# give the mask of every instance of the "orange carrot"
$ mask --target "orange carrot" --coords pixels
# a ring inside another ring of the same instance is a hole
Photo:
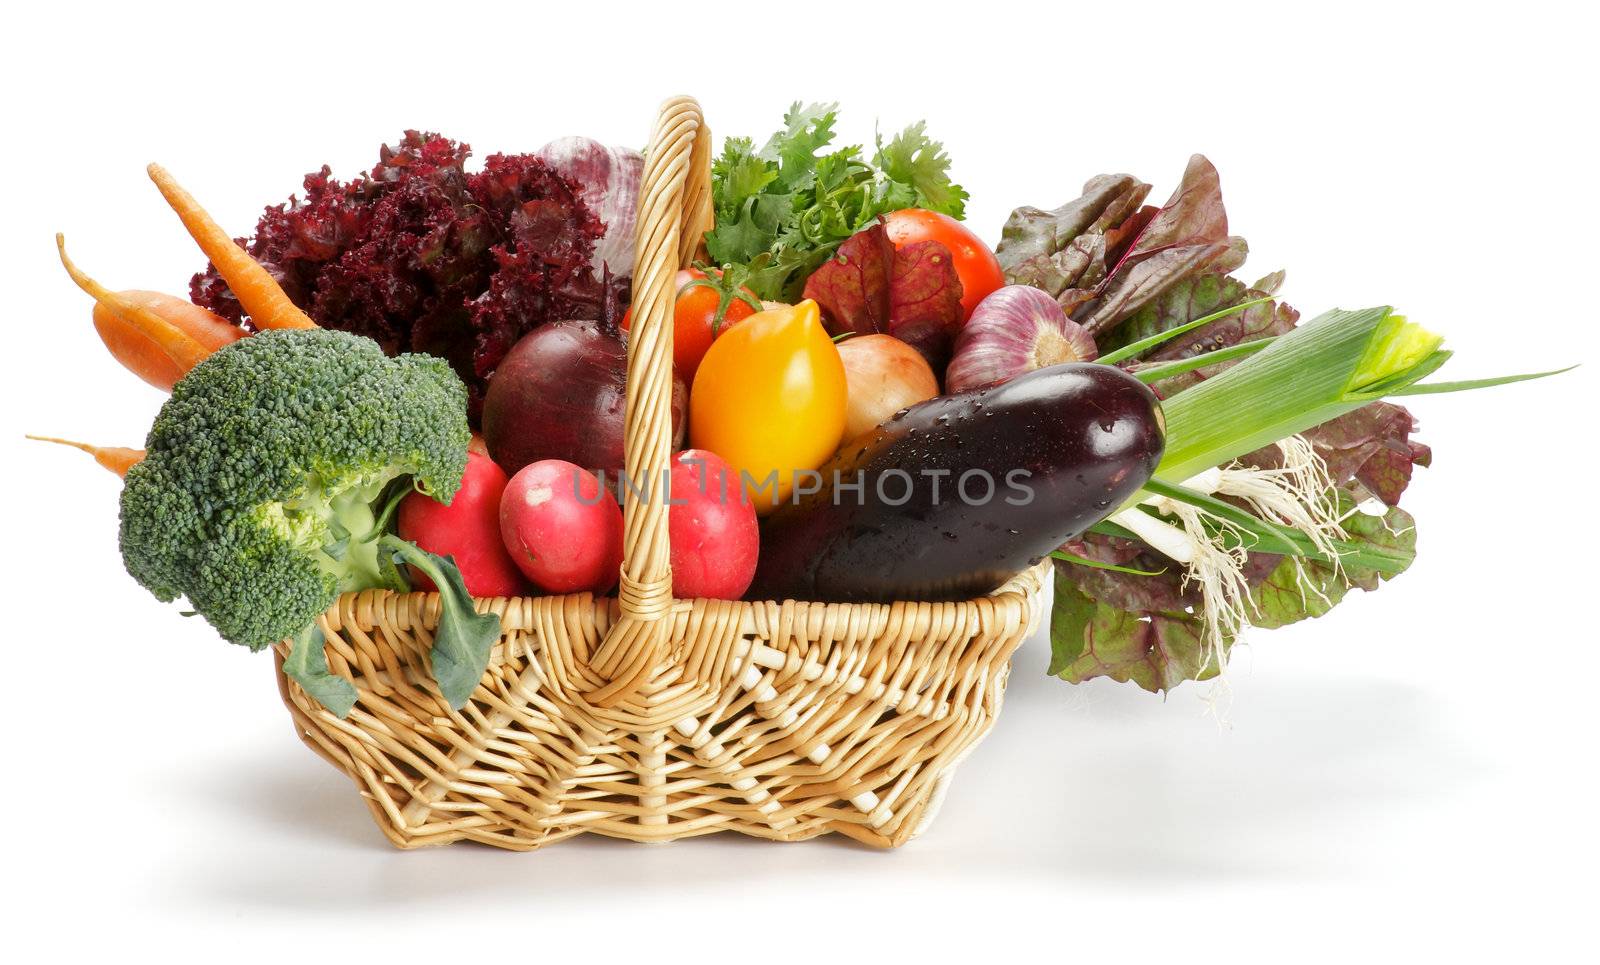
[[[120,447],[103,447],[59,438],[27,435],[27,439],[73,447],[90,454],[103,467],[115,473],[120,477],[124,477],[130,468],[144,458],[146,454],[145,450]]]
[[[186,372],[210,354],[212,349],[176,324],[153,311],[134,299],[108,289],[80,271],[66,254],[63,235],[58,233],[56,239],[61,262],[73,281],[100,304],[108,308],[146,339],[182,372]],[[138,372],[149,382],[151,376]]]
[[[153,386],[168,392],[186,372],[144,333],[137,324],[108,304],[96,302],[92,313],[94,327],[111,354],[128,369]],[[210,352],[247,336],[245,331],[217,315],[180,297],[152,291],[128,290],[117,293],[121,298],[139,305],[171,323]]]
[[[215,267],[258,329],[294,329],[317,328],[316,324],[292,302],[268,271],[241,248],[164,168],[152,162],[146,171],[193,238]]]

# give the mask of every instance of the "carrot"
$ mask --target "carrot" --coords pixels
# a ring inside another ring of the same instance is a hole
[[[51,437],[45,437],[30,434],[25,437],[31,440],[57,444],[76,448],[93,456],[98,464],[124,478],[129,469],[143,459],[146,454],[145,450],[120,447],[100,447],[85,443]]]
[[[192,368],[211,353],[213,349],[172,321],[161,316],[137,300],[122,293],[113,292],[80,271],[66,254],[63,234],[57,233],[56,238],[61,262],[73,281],[100,304],[113,311],[128,326],[149,342],[153,350],[158,350],[181,374]],[[153,381],[152,376],[164,377],[164,373],[151,369],[141,370],[124,361],[147,381]]]
[[[267,270],[240,247],[210,216],[186,190],[160,165],[152,163],[147,168],[147,172],[173,210],[177,213],[189,233],[216,268],[258,329],[304,329],[319,327],[293,303]]]
[[[186,372],[140,330],[138,325],[109,305],[97,301],[92,313],[94,327],[111,354],[128,369],[153,386],[168,392]],[[210,352],[247,336],[245,331],[217,315],[180,297],[152,291],[129,290],[116,293],[122,298],[139,305],[171,323]]]

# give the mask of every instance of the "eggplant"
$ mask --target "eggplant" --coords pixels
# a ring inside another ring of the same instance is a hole
[[[1164,452],[1164,424],[1159,400],[1144,384],[1116,367],[1091,363],[1066,363],[1036,370],[1000,384],[932,399],[903,410],[867,434],[846,445],[814,478],[801,478],[793,499],[763,520],[760,560],[749,598],[853,602],[966,599],[986,593],[1115,511],[1151,477]]]

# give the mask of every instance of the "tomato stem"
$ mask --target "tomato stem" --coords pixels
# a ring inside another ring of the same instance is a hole
[[[691,281],[680,289],[681,293],[695,287],[707,287],[718,295],[718,306],[712,319],[711,332],[714,339],[719,333],[721,325],[725,322],[727,312],[735,300],[744,301],[755,313],[763,310],[761,302],[745,289],[744,283],[748,275],[746,266],[724,265],[718,270],[703,262],[695,262],[694,267],[702,272],[704,277]]]

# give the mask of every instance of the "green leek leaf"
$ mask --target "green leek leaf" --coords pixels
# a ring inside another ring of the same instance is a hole
[[[1269,345],[1273,339],[1267,338],[1242,343],[1183,359],[1136,368],[1131,371],[1132,375],[1147,385],[1206,366],[1254,354]]]
[[[1166,570],[1150,571],[1095,560],[1058,550],[1051,553],[1052,558],[1078,565],[1136,576],[1159,576]]]
[[[1265,296],[1219,310],[1210,314],[1140,340],[1101,356],[1095,360],[1103,364],[1115,364],[1129,358],[1133,358],[1182,334],[1258,305],[1274,301],[1271,296]]]
[[[1395,396],[1409,396],[1447,393],[1472,390],[1534,380],[1568,372],[1579,366],[1573,365],[1565,368],[1536,373],[1531,373],[1471,380],[1410,385],[1388,394]]]

